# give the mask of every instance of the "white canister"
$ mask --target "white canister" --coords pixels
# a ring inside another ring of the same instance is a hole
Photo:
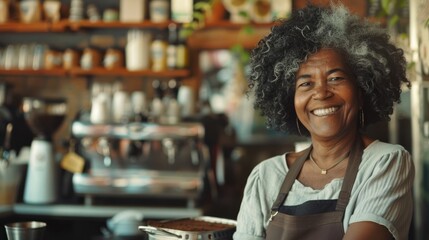
[[[180,106],[181,112],[181,116],[184,117],[188,117],[193,115],[194,113],[195,105],[193,89],[191,87],[187,86],[181,86],[178,91],[178,97],[177,95],[178,102]]]
[[[120,12],[119,16],[121,22],[140,22],[145,20],[146,18],[146,0],[120,0]]]
[[[142,114],[147,114],[147,102],[145,93],[141,91],[133,91],[131,95],[131,100],[132,110],[133,114],[137,115]]]
[[[153,22],[165,22],[169,20],[170,6],[169,1],[167,0],[152,0],[150,3],[150,20]]]
[[[130,98],[128,93],[124,91],[117,91],[113,93],[112,112],[112,118],[114,123],[120,123],[125,121],[129,118],[130,114]]]
[[[273,20],[285,18],[289,17],[292,11],[292,1],[290,0],[273,0],[271,1],[272,11],[272,16]]]
[[[127,38],[127,42],[125,51],[126,57],[126,66],[129,71],[135,71],[149,69],[150,67],[150,48],[152,36],[151,38],[151,32],[134,29],[129,31],[128,30]]]
[[[108,123],[110,120],[110,107],[108,94],[104,92],[100,92],[92,98],[92,103],[90,117],[90,121],[95,124],[101,124]]]
[[[188,23],[192,21],[193,17],[193,0],[172,0],[171,15],[172,20],[182,23]]]

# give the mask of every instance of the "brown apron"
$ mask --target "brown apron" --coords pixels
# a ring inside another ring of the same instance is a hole
[[[356,176],[361,159],[363,148],[360,137],[355,143],[350,153],[349,161],[343,183],[335,209],[335,211],[308,215],[296,216],[280,213],[279,209],[283,204],[294,182],[302,168],[311,151],[312,147],[309,147],[304,153],[291,167],[285,178],[279,194],[271,209],[272,213],[266,234],[266,240],[305,240],[324,239],[329,240],[342,239],[344,235],[343,222],[344,213],[350,197],[351,192]]]

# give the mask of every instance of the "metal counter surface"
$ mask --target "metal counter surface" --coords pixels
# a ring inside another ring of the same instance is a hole
[[[142,213],[145,219],[165,219],[184,218],[202,216],[203,212],[201,209],[195,208],[152,207],[108,206],[97,206],[75,205],[63,205],[59,204],[49,205],[26,204],[18,203],[11,207],[14,214],[27,215],[52,216],[65,217],[78,217],[101,218],[109,218],[120,212],[128,210],[138,211]]]

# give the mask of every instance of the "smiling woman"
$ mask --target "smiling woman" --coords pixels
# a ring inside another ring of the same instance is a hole
[[[390,43],[386,31],[351,14],[342,6],[327,8],[309,6],[293,13],[290,19],[280,21],[266,37],[262,39],[252,53],[249,86],[255,97],[255,106],[266,118],[267,126],[280,131],[308,136],[311,140],[311,146],[300,152],[288,152],[263,161],[253,169],[248,178],[237,220],[237,229],[234,240],[345,239],[393,239],[407,240],[413,211],[412,188],[414,177],[414,168],[410,155],[402,146],[383,142],[366,136],[363,130],[370,124],[390,119],[394,103],[400,101],[401,85],[411,86],[405,72],[406,64],[402,50]]]
[[[339,141],[345,136],[345,131],[349,131],[349,126],[357,126],[358,117],[358,112],[362,107],[362,100],[357,88],[355,79],[349,69],[343,56],[334,49],[324,48],[314,54],[310,55],[307,60],[301,64],[297,73],[295,95],[294,99],[295,103],[295,109],[298,118],[307,130],[312,132],[312,137],[337,137]]]

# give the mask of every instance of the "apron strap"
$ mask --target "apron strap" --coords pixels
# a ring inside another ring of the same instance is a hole
[[[342,211],[344,212],[348,204],[351,195],[351,191],[353,187],[362,157],[363,153],[363,143],[359,133],[356,138],[355,143],[351,150],[348,164],[342,186],[337,203],[336,207],[336,211]]]
[[[302,152],[304,153],[295,161],[295,162],[291,167],[286,175],[286,176],[283,183],[276,200],[273,205],[271,209],[271,210],[275,212],[278,211],[284,202],[286,198],[288,193],[302,168],[306,160],[307,160],[312,149],[312,145]]]

